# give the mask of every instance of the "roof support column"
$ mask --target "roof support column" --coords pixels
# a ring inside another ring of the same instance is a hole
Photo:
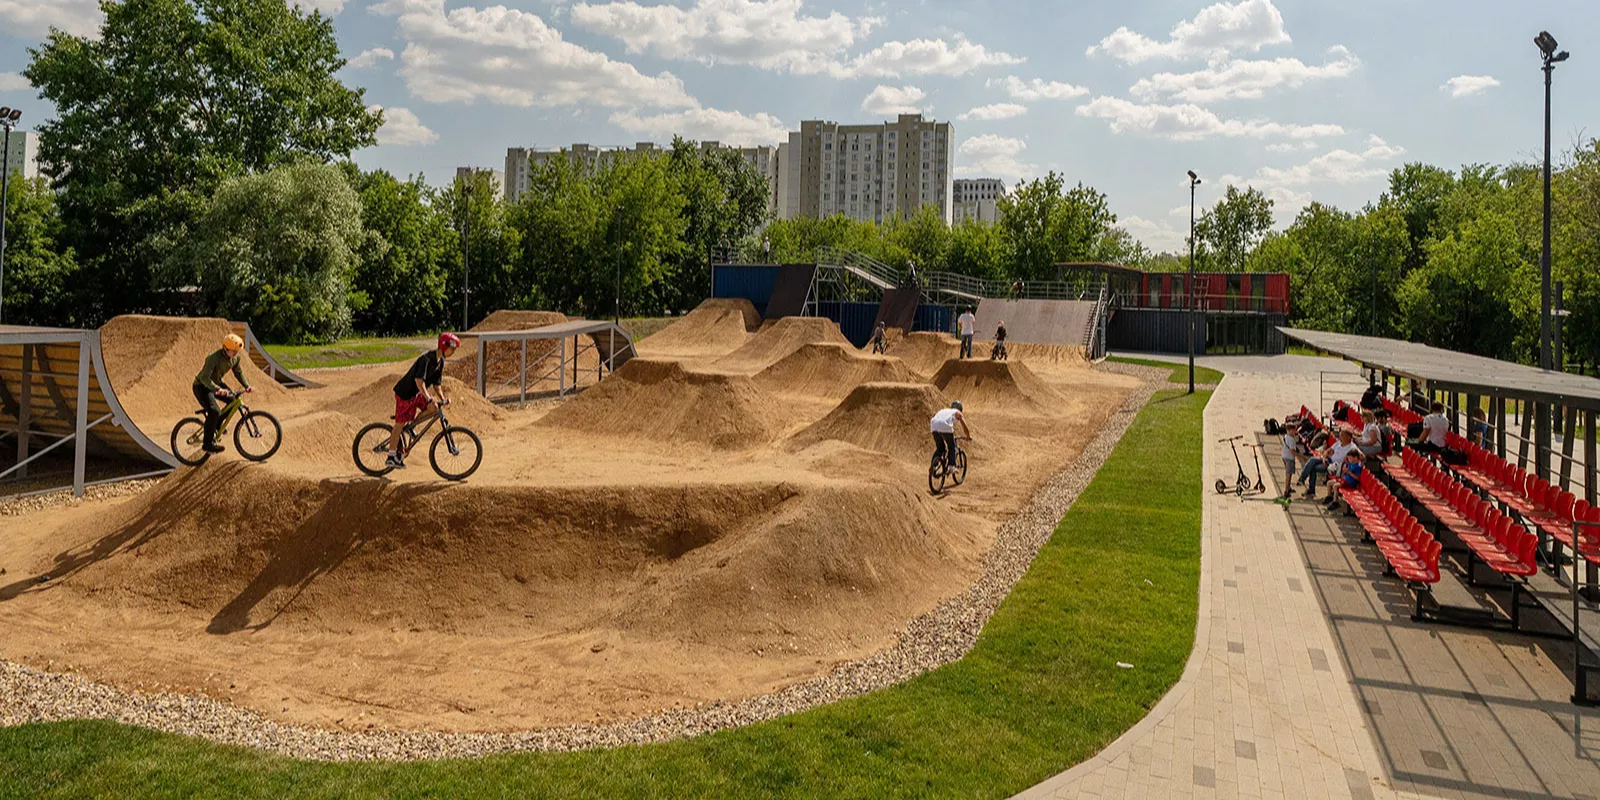
[[[1498,455],[1503,459],[1507,456],[1506,404],[1507,400],[1502,396],[1498,396],[1493,399],[1495,426],[1495,438],[1494,447]]]
[[[1571,468],[1577,435],[1577,414],[1575,410],[1570,408],[1562,408],[1564,422],[1562,452],[1563,457],[1559,465],[1560,485],[1563,491],[1569,491],[1571,487]]]
[[[1518,459],[1519,467],[1526,470],[1529,464],[1528,459],[1529,444],[1532,433],[1533,411],[1526,400],[1520,400],[1519,407],[1521,422],[1521,437],[1519,443],[1519,454]]]
[[[80,340],[78,350],[78,366],[75,390],[76,396],[76,425],[73,492],[74,496],[81,497],[85,492],[86,452],[88,423],[90,358],[89,343],[85,340]]]
[[[1535,472],[1538,477],[1548,480],[1551,476],[1550,462],[1551,458],[1552,432],[1552,407],[1545,403],[1533,403],[1535,434]]]
[[[1597,416],[1594,411],[1586,411],[1584,424],[1585,430],[1585,498],[1593,507],[1597,502],[1597,474],[1600,474],[1600,468],[1597,468],[1597,433],[1596,428]]]
[[[27,461],[30,442],[29,430],[32,423],[31,415],[32,393],[32,365],[34,348],[40,346],[25,344],[21,346],[22,352],[22,368],[18,418],[16,461],[19,466],[17,477],[24,480],[27,476],[28,466],[23,462]]]

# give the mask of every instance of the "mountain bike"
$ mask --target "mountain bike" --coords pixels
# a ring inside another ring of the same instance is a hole
[[[943,493],[947,485],[958,486],[964,483],[967,470],[967,454],[958,444],[964,440],[970,440],[970,437],[955,437],[954,464],[949,463],[948,456],[941,455],[936,457],[930,465],[928,472],[928,477],[930,492],[935,495]]]
[[[873,354],[886,354],[886,337],[875,335],[872,341],[872,350]]]
[[[481,465],[482,447],[480,438],[468,428],[452,425],[444,412],[446,404],[435,404],[435,411],[419,429],[414,421],[403,427],[399,443],[402,458],[406,458],[437,422],[440,428],[428,448],[430,465],[440,477],[454,481],[466,480]],[[389,443],[393,427],[391,423],[375,422],[359,430],[352,447],[352,455],[358,469],[369,476],[381,477],[396,469],[387,463]]]
[[[235,449],[245,459],[257,462],[265,461],[277,452],[282,442],[282,428],[277,419],[268,412],[252,410],[243,403],[243,392],[229,392],[226,396],[227,404],[223,409],[217,433],[219,439],[227,433],[229,423],[236,414],[241,415],[233,430]],[[174,456],[182,463],[189,466],[200,466],[213,455],[203,449],[206,410],[202,408],[195,411],[200,417],[184,417],[174,427],[171,434],[171,449]]]
[[[991,360],[996,360],[1003,361],[1008,360],[1008,353],[1004,341],[997,341],[992,349],[990,356]]]

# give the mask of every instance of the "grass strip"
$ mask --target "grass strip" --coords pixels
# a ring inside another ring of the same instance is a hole
[[[1200,564],[1202,411],[1211,392],[1163,391],[1145,407],[965,658],[900,685],[770,722],[682,741],[574,753],[501,755],[482,759],[403,763],[327,763],[303,761],[100,721],[36,724],[0,729],[0,797],[58,798],[103,797],[639,797],[1006,797],[1088,758],[1142,718],[1178,678],[1193,644]]]
[[[266,345],[265,349],[285,368],[291,370],[387,363],[412,359],[429,348],[415,337],[402,338],[364,338],[348,339],[324,345]]]
[[[1188,374],[1187,363],[1181,363],[1156,360],[1121,357],[1108,357],[1107,361],[1162,368],[1167,368],[1171,370],[1168,382],[1175,384],[1188,384]],[[1223,373],[1214,369],[1203,367],[1196,365],[1195,370],[1195,383],[1200,384],[1214,385],[1222,381]]]

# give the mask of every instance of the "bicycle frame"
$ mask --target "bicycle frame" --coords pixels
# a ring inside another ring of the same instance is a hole
[[[437,422],[443,427],[450,427],[442,406],[435,403],[433,412],[424,412],[430,414],[419,429],[416,425],[417,420],[407,423],[402,430],[402,438],[401,442],[404,452],[409,454],[416,444],[421,441]]]

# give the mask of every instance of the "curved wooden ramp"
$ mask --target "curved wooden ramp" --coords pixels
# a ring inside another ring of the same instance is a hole
[[[322,384],[297,375],[280,365],[261,344],[247,322],[229,322],[233,329],[245,342],[245,351],[255,365],[283,386],[294,388],[320,388]]]

